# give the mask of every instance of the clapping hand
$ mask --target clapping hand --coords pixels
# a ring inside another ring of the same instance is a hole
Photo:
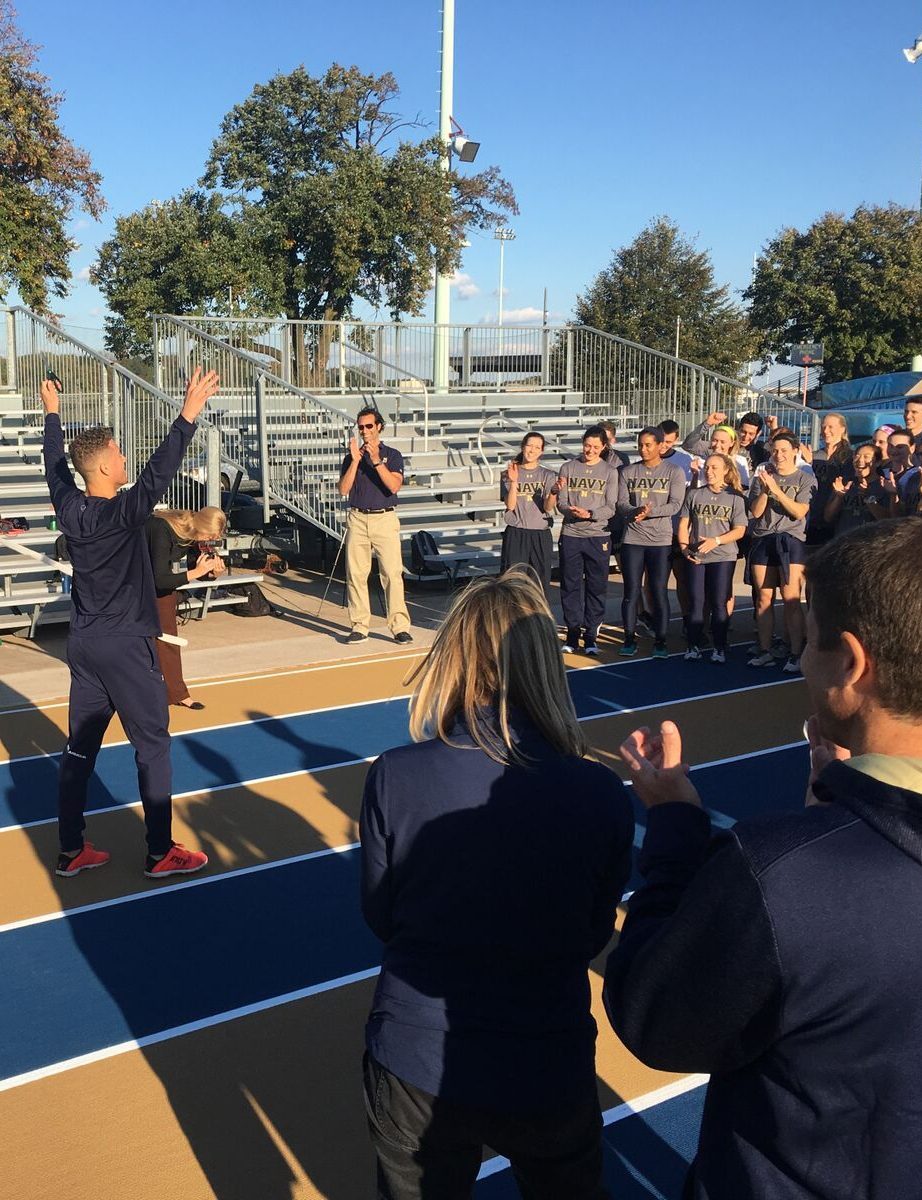
[[[517,484],[519,477],[519,464],[514,460],[512,460],[507,467],[506,476],[509,483]]]
[[[818,716],[812,715],[805,724],[804,729],[810,750],[810,771],[805,799],[805,806],[819,805],[826,802],[818,800],[813,790],[813,786],[820,773],[832,761],[844,761],[851,757],[851,751],[825,738],[821,735]]]
[[[353,463],[358,463],[364,450],[364,446],[360,446],[356,438],[353,436],[349,442],[349,452]]]
[[[645,809],[661,804],[677,802],[701,806],[700,797],[688,777],[689,767],[681,761],[682,747],[680,731],[672,721],[663,721],[658,734],[653,734],[647,726],[637,728],[620,746],[620,756],[629,769],[631,782]]]
[[[632,515],[632,520],[636,522],[642,521],[648,517],[652,511],[652,506],[648,503],[636,509]]]
[[[836,475],[832,481],[832,489],[836,494],[844,496],[852,487],[852,481],[845,481],[841,475]]]

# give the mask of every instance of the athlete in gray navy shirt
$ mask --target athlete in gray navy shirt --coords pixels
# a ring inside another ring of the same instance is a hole
[[[501,559],[501,572],[516,564],[528,565],[540,578],[549,606],[551,601],[550,586],[552,569],[553,541],[551,533],[552,518],[545,511],[550,497],[556,489],[557,477],[554,472],[539,465],[545,444],[544,436],[537,432],[530,432],[523,437],[519,453],[501,477],[500,497],[506,506]]]

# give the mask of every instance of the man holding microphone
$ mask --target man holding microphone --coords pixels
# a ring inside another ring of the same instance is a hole
[[[388,626],[398,644],[412,643],[409,615],[405,604],[399,524],[396,513],[396,496],[403,483],[403,455],[382,443],[383,418],[375,407],[367,406],[360,410],[356,419],[360,439],[352,438],[340,471],[339,494],[348,498],[349,510],[345,537],[348,607],[352,631],[347,639],[348,643],[360,643],[367,639],[370,621],[368,584],[373,552],[377,555],[380,575],[385,592]]]

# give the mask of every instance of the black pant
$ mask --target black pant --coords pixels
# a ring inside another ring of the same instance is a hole
[[[609,536],[593,537],[566,536],[562,534],[558,542],[561,598],[564,620],[567,629],[575,631],[583,629],[593,639],[604,618],[611,551],[611,545]]]
[[[59,833],[62,852],[82,848],[87,789],[104,735],[114,713],[118,714],[126,734],[135,750],[140,795],[145,817],[149,853],[156,856],[165,854],[171,846],[171,769],[166,690],[157,655],[155,639],[140,636],[70,637],[67,644],[67,657],[71,675],[68,742],[62,757],[59,785]]]
[[[726,650],[728,618],[727,607],[737,560],[696,564],[687,563],[687,583],[689,598],[689,616],[687,638],[689,647],[700,646],[703,631],[705,602],[711,607],[711,631],[714,647],[719,650]]]
[[[503,533],[501,556],[501,572],[516,564],[524,564],[533,568],[541,581],[547,599],[550,605],[550,587],[552,567],[553,538],[549,527],[538,530],[506,526]]]
[[[642,592],[643,575],[646,569],[653,606],[654,635],[657,641],[664,641],[667,635],[669,618],[668,579],[671,562],[671,545],[662,546],[622,543],[621,562],[623,581],[622,622],[626,643],[634,639],[638,606]]]
[[[523,1200],[607,1200],[608,1194],[602,1184],[601,1112],[593,1080],[584,1102],[554,1113],[528,1117],[516,1117],[450,1103],[403,1082],[366,1054],[364,1065],[365,1101],[371,1137],[377,1156],[377,1200],[471,1200],[485,1145],[509,1159]]]

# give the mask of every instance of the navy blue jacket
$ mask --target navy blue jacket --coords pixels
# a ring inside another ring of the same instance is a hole
[[[385,752],[369,771],[362,808],[363,911],[372,930],[385,942],[382,970],[366,1030],[366,1045],[372,1056],[400,1079],[445,1099],[514,1114],[552,1111],[584,1098],[594,1087],[595,1023],[591,1015],[588,965],[612,936],[615,911],[630,873],[634,817],[624,786],[611,771],[597,763],[557,754],[532,727],[521,723],[519,747],[534,760],[534,769],[500,765],[476,747],[463,726],[454,731],[455,748],[437,739]]]
[[[741,823],[708,844],[708,817],[690,805],[672,804],[650,809],[640,866],[646,882],[632,897],[621,940],[607,962],[604,994],[607,1011],[620,1038],[644,1063],[667,1070],[711,1073],[698,1149],[684,1195],[699,1200],[910,1200],[922,1193],[922,795],[879,782],[842,762],[824,769],[813,790],[826,804],[788,815]]]
[[[62,429],[58,414],[45,415],[44,446],[45,473],[59,528],[64,534],[73,568],[71,634],[85,636],[136,635],[156,638],[161,632],[151,563],[144,525],[171,483],[195,431],[195,425],[178,416],[168,434],[142,471],[134,485],[110,499],[89,496],[76,487],[66,460]]]

